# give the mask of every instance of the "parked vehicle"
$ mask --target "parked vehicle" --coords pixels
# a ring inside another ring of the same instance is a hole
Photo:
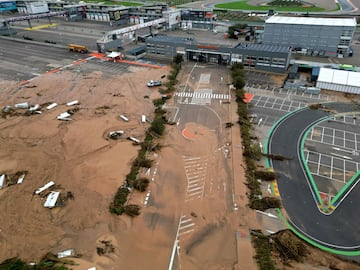
[[[73,44],[68,44],[68,50],[74,52],[82,53],[86,53],[88,52],[88,48],[86,46]]]
[[[162,82],[160,80],[156,81],[151,80],[151,82],[150,80],[147,84],[148,87],[161,86],[162,84]]]

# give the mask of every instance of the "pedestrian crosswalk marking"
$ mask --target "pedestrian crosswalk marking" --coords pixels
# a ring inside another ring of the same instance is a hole
[[[227,94],[217,94],[203,93],[185,92],[177,92],[176,91],[175,96],[182,97],[192,98],[205,99],[229,99],[229,95]]]

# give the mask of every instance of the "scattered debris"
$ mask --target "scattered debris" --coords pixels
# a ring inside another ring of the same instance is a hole
[[[48,111],[49,110],[50,110],[54,108],[59,104],[56,103],[52,103],[46,107]]]
[[[24,109],[30,108],[29,107],[29,103],[27,102],[23,102],[25,103],[21,103],[15,104],[15,108]]]
[[[55,185],[56,184],[52,181],[49,182],[43,186],[39,188],[35,191],[35,195],[36,193],[37,195],[49,188]]]
[[[96,250],[97,250],[97,254],[101,256],[102,255],[104,255],[108,253],[113,253],[115,251],[115,247],[112,245],[111,241],[105,240],[100,241],[101,245],[102,243],[101,247],[97,247]]]
[[[140,140],[134,137],[130,136],[131,137],[126,138],[138,144],[140,143]]]
[[[27,174],[27,171],[19,171],[14,174],[8,174],[6,177],[7,186],[13,185],[16,184],[20,184],[22,183],[24,179],[26,174]]]
[[[65,104],[68,106],[72,106],[77,104],[80,102],[77,100],[72,101]]]
[[[6,113],[10,112],[11,109],[12,111],[12,107],[8,105],[9,106],[5,106],[2,111],[4,112],[2,113]]]
[[[108,137],[111,139],[115,139],[113,140],[118,139],[124,134],[124,131],[122,130],[116,130],[118,131],[113,131],[109,132]]]
[[[30,107],[29,110],[31,112],[38,110],[40,107],[40,105],[38,104],[35,105]]]
[[[21,184],[23,181],[26,175],[25,173],[23,174],[18,178],[17,183],[17,184]]]
[[[130,121],[129,120],[128,118],[123,115],[120,115],[120,118],[124,120],[126,122]]]
[[[73,249],[70,249],[60,252],[57,253],[57,258],[73,257],[77,256],[77,254],[75,250]]]
[[[79,110],[79,108],[73,108],[75,109],[70,109],[63,113],[62,113],[59,115],[57,117],[58,120],[66,121],[70,121],[73,119],[69,118],[72,114],[73,114]]]
[[[63,112],[65,113],[62,113],[59,115],[57,117],[58,120],[69,121],[73,120],[70,118],[68,118],[72,115],[71,114],[67,112]]]
[[[0,176],[0,189],[2,189],[4,185],[5,179],[5,174],[4,174]]]
[[[112,108],[106,105],[103,106],[97,107],[95,110],[95,114],[102,114],[102,115],[106,114],[106,111],[104,111]]]
[[[48,195],[46,200],[44,204],[44,207],[49,208],[54,208],[56,204],[58,198],[60,194],[60,192],[55,191],[51,191],[49,195]]]
[[[19,171],[13,174],[2,174],[0,177],[0,189],[4,187],[5,186],[9,186],[22,183],[27,173],[27,171]]]

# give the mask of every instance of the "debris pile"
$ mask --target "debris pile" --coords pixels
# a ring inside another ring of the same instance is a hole
[[[113,253],[115,251],[115,247],[112,245],[111,241],[107,240],[103,240],[101,241],[100,242],[101,246],[99,246],[96,248],[98,256],[99,255],[104,255],[109,253]]]
[[[70,191],[66,192],[61,192],[56,190],[60,189],[60,186],[56,186],[54,182],[50,181],[43,186],[37,189],[34,193],[34,194],[38,195],[42,198],[46,198],[44,203],[44,207],[47,208],[53,208],[61,206],[65,206],[67,200],[71,199],[72,200],[74,199],[74,195]]]
[[[51,102],[53,103],[48,102],[40,105],[41,104],[34,104],[32,105],[28,102],[24,102],[22,103],[18,103],[13,106],[8,105],[3,108],[1,112],[1,117],[4,118],[15,116],[30,116],[36,114],[42,114],[44,110],[50,110],[58,106],[59,105],[55,102]],[[60,120],[67,121],[71,120],[70,116],[79,110],[79,109],[80,108],[76,107],[74,109],[70,109],[65,112],[58,115],[57,119]],[[66,103],[66,106],[71,106],[78,105],[80,101],[76,100],[75,100],[70,102]]]
[[[18,171],[18,172],[11,174],[4,174],[6,173],[0,174],[0,189],[4,188],[5,187],[17,184],[21,184],[24,180],[27,173],[27,171]]]

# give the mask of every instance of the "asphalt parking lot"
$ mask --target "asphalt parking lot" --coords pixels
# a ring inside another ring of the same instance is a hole
[[[339,192],[360,168],[360,159],[359,155],[360,147],[360,115],[355,114],[337,116],[314,126],[308,134],[305,144],[304,154],[305,160],[315,182],[322,199],[326,202],[330,202],[333,197]],[[261,88],[251,88],[250,92],[254,94],[251,104],[250,113],[255,132],[263,146],[269,131],[276,121],[289,112],[300,109],[316,102],[326,102],[331,99],[336,98],[325,95],[298,95],[298,93],[290,91],[283,91],[280,96],[278,91]]]
[[[298,109],[305,106],[305,104],[300,102],[273,97],[265,96],[254,96],[253,101],[252,101],[255,106],[260,107],[288,112]]]
[[[318,100],[327,101],[337,101],[336,97],[334,97],[324,94],[317,94],[305,93],[304,91],[296,90],[292,90],[281,88],[283,87],[269,85],[265,84],[251,83],[246,83],[245,87],[246,91],[251,93],[254,89],[257,90],[265,90],[273,93],[272,94],[272,95],[280,97],[284,97],[291,96],[292,99],[302,100],[303,98],[307,101],[308,99],[312,99],[314,101]]]
[[[331,121],[325,121],[313,127],[308,136],[305,143],[305,159],[317,185],[319,191],[324,198],[332,198],[351,180],[353,176],[360,168],[360,159],[359,155],[360,145],[360,132],[358,115],[351,114],[331,119]]]

